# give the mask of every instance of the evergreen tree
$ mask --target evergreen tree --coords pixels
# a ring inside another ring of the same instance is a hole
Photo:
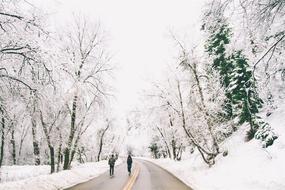
[[[211,67],[219,73],[222,86],[225,88],[225,94],[227,98],[224,109],[226,113],[222,115],[225,120],[229,120],[234,118],[237,119],[237,124],[240,125],[247,122],[250,126],[250,129],[247,134],[247,139],[249,140],[255,137],[263,141],[263,146],[266,147],[272,144],[277,137],[271,129],[269,125],[265,122],[257,115],[262,107],[263,102],[261,98],[259,98],[255,84],[255,80],[247,60],[241,51],[235,51],[230,55],[227,54],[227,45],[230,44],[230,39],[232,35],[231,30],[223,16],[214,21],[214,23],[204,24],[202,29],[206,30],[209,35],[205,47],[207,52],[213,60]]]
[[[219,74],[221,78],[220,80],[222,85],[226,89],[227,89],[230,83],[230,74],[233,68],[232,62],[227,58],[226,51],[226,46],[230,43],[231,31],[228,25],[224,19],[218,19],[214,25],[209,25],[206,29],[209,34],[208,40],[206,42],[206,47],[205,45],[206,50],[213,59],[212,68],[218,71]],[[227,99],[225,103],[225,114],[223,114],[223,117],[227,120],[231,119],[232,117],[232,105],[231,100],[232,98],[230,93],[226,92],[226,95]],[[201,28],[205,29],[206,24]]]
[[[254,137],[263,141],[263,146],[266,147],[272,145],[274,141],[277,137],[271,129],[268,123],[265,122],[257,115],[262,107],[263,101],[259,97],[257,92],[257,88],[255,85],[255,81],[247,59],[242,53],[242,51],[235,51],[229,58],[231,61],[234,69],[230,75],[230,79],[229,87],[226,91],[231,94],[232,98],[233,110],[233,116],[238,119],[238,124],[248,123],[250,125],[250,129],[247,134],[248,141]]]
[[[251,126],[253,126],[252,121],[252,115],[257,114],[262,106],[263,102],[258,96],[256,89],[255,82],[253,78],[252,72],[246,58],[241,51],[236,51],[231,55],[229,60],[231,61],[234,68],[230,75],[230,83],[227,92],[231,94],[232,98],[233,110],[233,115],[239,117],[238,124],[242,124],[246,122],[250,123]]]

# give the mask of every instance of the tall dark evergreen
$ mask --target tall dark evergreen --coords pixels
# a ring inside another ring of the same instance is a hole
[[[252,130],[254,130],[254,126],[253,115],[257,114],[262,106],[263,102],[259,97],[256,88],[254,79],[250,67],[246,58],[242,53],[242,51],[235,51],[230,57],[230,59],[234,68],[230,76],[230,82],[229,87],[227,91],[232,94],[233,111],[233,115],[238,118],[238,123],[241,124],[248,122],[250,125]]]
[[[248,141],[249,140],[255,137],[263,141],[263,146],[266,147],[272,144],[277,137],[271,130],[269,125],[265,122],[257,115],[262,107],[263,101],[259,96],[257,92],[257,88],[255,84],[255,80],[253,76],[252,71],[248,63],[248,59],[242,54],[242,51],[235,51],[229,58],[234,68],[230,76],[230,82],[229,87],[227,90],[232,96],[233,111],[233,115],[238,121],[237,123],[240,125],[244,123],[249,123],[250,129],[247,134]]]
[[[220,81],[225,90],[225,95],[227,98],[225,102],[223,118],[226,120],[236,119],[238,125],[248,123],[250,127],[246,138],[249,140],[255,137],[263,142],[263,146],[266,147],[272,144],[277,137],[271,129],[269,125],[261,119],[258,115],[262,107],[263,101],[259,97],[255,83],[255,80],[247,59],[240,50],[238,51],[234,50],[232,54],[227,53],[228,46],[230,43],[230,39],[232,36],[231,30],[226,21],[222,16],[221,18],[215,19],[214,22],[208,22],[208,25],[204,24],[202,28],[208,33],[208,38],[205,45],[206,51],[212,59],[211,69],[216,70],[220,76]]]
[[[226,54],[226,46],[230,43],[231,31],[228,25],[224,19],[218,19],[215,24],[205,27],[206,25],[202,28],[206,29],[209,36],[206,42],[206,53],[207,51],[212,59],[213,59],[212,68],[216,70],[219,74],[221,78],[220,79],[222,86],[226,89],[227,89],[230,83],[230,73],[232,72],[233,68],[232,62],[229,59]],[[231,100],[232,98],[230,93],[226,92],[225,96],[226,94],[227,99],[225,103],[225,109],[224,107],[225,112],[222,116],[227,120],[231,119],[233,114],[232,111],[232,105]]]

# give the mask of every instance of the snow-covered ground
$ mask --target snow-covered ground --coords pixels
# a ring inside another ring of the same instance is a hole
[[[107,161],[101,161],[97,162],[87,163],[75,166],[70,170],[64,171],[58,172],[60,173],[49,174],[49,167],[45,166],[15,166],[7,167],[3,168],[2,172],[4,173],[6,172],[9,177],[5,179],[13,180],[13,182],[0,183],[0,190],[54,190],[63,189],[88,180],[97,176],[105,172],[109,169]],[[122,162],[119,158],[115,165],[120,164]],[[17,168],[19,168],[18,172],[16,173]]]
[[[245,131],[242,128],[237,132],[223,144],[223,148],[228,150],[228,156],[224,157],[221,155],[217,158],[217,162],[213,167],[209,168],[203,163],[198,155],[194,155],[189,159],[178,162],[168,159],[150,160],[153,162],[163,167],[181,179],[195,190],[285,190],[285,116],[285,109],[278,109],[267,120],[275,130],[279,136],[274,145],[265,149],[261,148],[260,141],[254,140],[245,143],[243,139]]]
[[[199,154],[193,154],[190,158],[178,162],[168,159],[147,159],[166,169],[175,175],[195,190],[285,190],[285,132],[285,109],[279,109],[266,119],[275,130],[279,137],[274,144],[266,149],[262,148],[261,143],[257,140],[253,140],[249,142],[244,142],[245,130],[243,126],[222,145],[222,149],[228,150],[228,156],[224,157],[221,155],[217,156],[216,164],[210,168],[202,162]],[[6,181],[17,180],[12,182],[0,183],[0,190],[13,190],[18,189],[25,190],[52,190],[61,189],[82,182],[86,181],[103,173],[108,170],[107,160],[95,163],[90,163],[74,166],[72,170],[64,171],[50,175],[48,166],[13,166],[1,168],[1,180]],[[121,164],[120,160],[115,164]]]
[[[50,173],[50,166],[46,165],[36,166],[28,165],[18,166],[14,165],[16,166],[2,166],[0,170],[0,181],[1,183],[25,179],[27,178],[34,177],[41,175],[46,175]]]

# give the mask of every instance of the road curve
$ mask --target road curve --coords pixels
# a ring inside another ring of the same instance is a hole
[[[140,173],[134,186],[133,185],[133,190],[185,190],[193,190],[193,189],[189,187],[180,180],[173,175],[167,171],[156,165],[152,163],[147,161],[139,160]]]
[[[110,178],[109,173],[107,172],[89,181],[74,186],[65,190],[193,190],[177,178],[165,170],[158,166],[150,162],[141,160],[135,159],[134,167],[133,168],[132,175],[128,177],[127,168],[127,164],[125,163],[115,167],[115,173],[114,177]]]

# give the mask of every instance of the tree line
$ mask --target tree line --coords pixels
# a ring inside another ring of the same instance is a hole
[[[70,169],[72,161],[77,160],[81,162],[92,161],[99,161],[111,151],[116,151],[116,147],[120,137],[113,132],[114,120],[111,115],[109,99],[112,95],[111,81],[114,69],[110,54],[106,44],[106,33],[99,23],[80,16],[74,16],[70,22],[58,29],[51,29],[48,22],[49,16],[26,1],[0,1],[0,117],[1,121],[0,132],[1,139],[0,146],[0,165],[20,164],[50,164],[52,173],[64,169]]]
[[[179,39],[179,35],[171,33],[171,38],[175,45],[176,55],[173,65],[169,66],[164,79],[160,81],[153,81],[152,89],[145,91],[145,102],[141,109],[141,113],[148,115],[146,119],[142,116],[138,123],[143,123],[147,129],[153,131],[149,150],[155,158],[166,157],[176,160],[180,160],[182,155],[186,151],[192,152],[198,151],[203,161],[211,167],[215,162],[215,158],[222,153],[225,157],[228,152],[220,145],[240,128],[246,129],[245,142],[255,139],[260,141],[263,148],[273,145],[278,136],[274,130],[274,126],[270,126],[264,118],[272,113],[284,100],[284,67],[285,33],[284,28],[285,2],[278,0],[244,0],[240,1],[230,0],[222,0],[220,1],[208,1],[204,8],[204,13],[200,31],[203,37],[198,45],[188,45],[191,43]]]

